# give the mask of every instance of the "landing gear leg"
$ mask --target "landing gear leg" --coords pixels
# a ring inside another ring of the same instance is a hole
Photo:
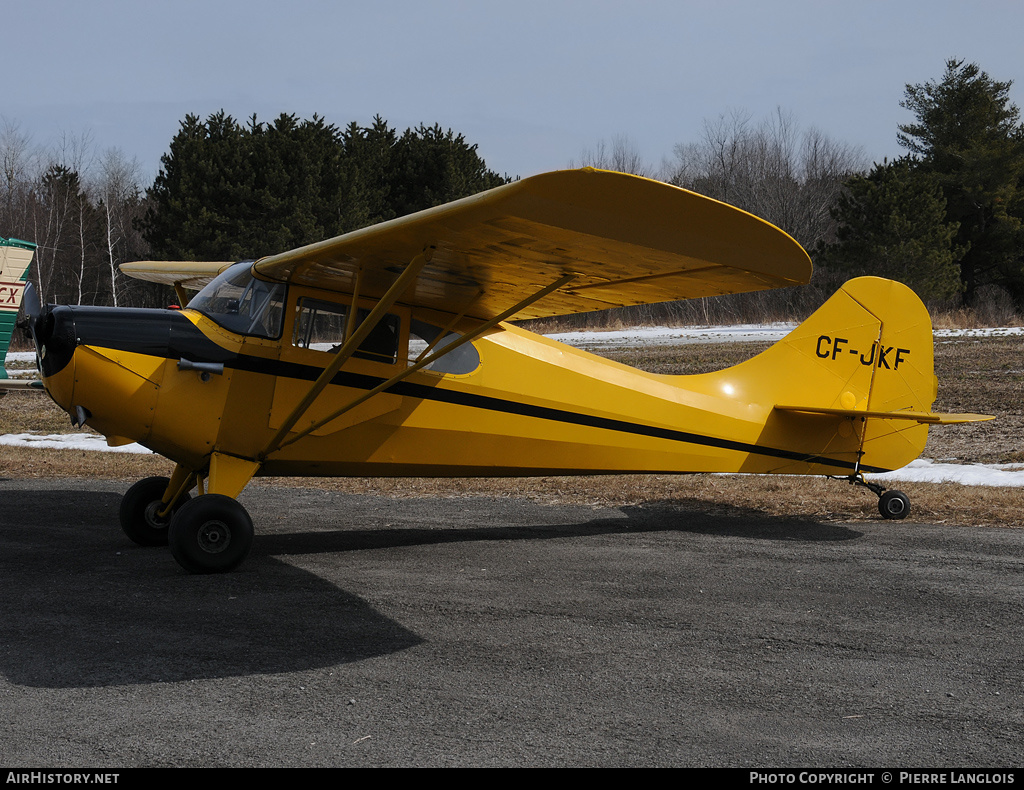
[[[848,477],[835,479],[844,479],[852,485],[857,485],[867,488],[877,495],[879,499],[878,505],[879,511],[883,518],[895,520],[906,518],[910,512],[911,506],[909,498],[901,491],[887,489],[879,484],[865,480],[862,473],[858,470]]]
[[[245,508],[235,499],[260,467],[259,462],[214,452],[211,456],[205,494],[201,481],[199,487],[200,495],[181,505],[171,519],[168,531],[168,542],[174,559],[187,571],[198,574],[229,572],[243,562],[250,550],[254,535],[253,523]]]

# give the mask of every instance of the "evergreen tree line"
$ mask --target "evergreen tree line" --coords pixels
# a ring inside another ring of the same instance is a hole
[[[1024,129],[1018,108],[1009,101],[1010,82],[995,81],[977,65],[949,59],[942,80],[907,86],[902,106],[912,112],[915,122],[899,126],[898,141],[909,153],[895,161],[876,164],[867,174],[851,177],[833,212],[838,222],[835,241],[818,247],[818,263],[843,271],[873,271],[907,282],[927,300],[959,300],[979,310],[990,309],[1000,301],[1024,308]]]
[[[915,119],[897,130],[905,156],[868,167],[863,153],[816,130],[803,130],[781,110],[759,124],[740,111],[706,122],[702,140],[676,146],[673,159],[657,169],[647,166],[626,137],[600,144],[568,166],[589,165],[658,178],[746,209],[787,231],[811,253],[816,271],[810,287],[621,309],[579,319],[588,323],[706,323],[794,319],[807,315],[850,276],[873,274],[905,281],[936,309],[968,307],[999,323],[1024,306],[1024,131],[1017,107],[1009,102],[1010,83],[993,80],[976,65],[950,59],[941,80],[907,87],[902,105]],[[335,127],[316,115],[310,121],[283,114],[270,124],[251,118],[243,124],[222,112],[207,117],[187,116],[172,140],[153,185],[141,185],[138,165],[115,151],[91,158],[87,141],[64,141],[59,150],[42,156],[9,124],[0,130],[3,199],[0,203],[0,233],[38,242],[34,278],[48,302],[151,306],[167,299],[166,292],[122,276],[116,266],[127,259],[240,260],[290,249],[504,184],[510,179],[492,172],[463,136],[435,125],[397,132],[378,116],[370,126]]]
[[[268,125],[251,118],[244,126],[222,112],[203,120],[188,115],[163,158],[163,167],[149,193],[151,203],[140,226],[156,257],[173,260],[242,260],[280,252],[440,204],[506,183],[510,180],[487,169],[476,148],[451,130],[421,125],[400,135],[378,116],[368,128],[352,123],[342,130],[317,117],[302,121],[284,114]]]

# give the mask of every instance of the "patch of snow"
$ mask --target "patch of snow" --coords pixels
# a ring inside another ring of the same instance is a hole
[[[796,323],[776,323],[772,324],[748,324],[729,326],[659,327],[638,327],[629,329],[604,331],[592,330],[554,333],[546,335],[550,339],[583,349],[627,347],[641,345],[682,345],[698,343],[764,341],[775,342],[783,338],[796,327]],[[1024,336],[1024,327],[998,327],[994,328],[934,330],[933,334],[936,339],[949,339]]]
[[[959,338],[992,337],[1007,337],[1024,336],[1024,327],[1004,327],[998,328],[956,329],[934,330],[932,335],[936,338]]]
[[[146,454],[151,454],[152,451],[138,444],[129,444],[116,447],[108,446],[104,437],[96,434],[77,433],[71,434],[51,434],[45,435],[29,433],[0,435],[0,445],[38,448],[45,449],[61,449]]]
[[[925,482],[929,483],[952,482],[964,485],[1006,487],[1024,487],[1024,465],[1020,464],[991,465],[987,464],[961,464],[936,462],[926,459],[917,459],[902,469],[884,474],[871,474],[866,477],[870,482]]]
[[[639,345],[677,345],[712,342],[776,341],[788,334],[797,324],[780,323],[768,325],[749,325],[693,327],[642,327],[622,330],[600,331],[582,331],[555,333],[546,336],[552,340],[581,348],[612,347],[625,347]]]
[[[993,465],[944,463],[920,458],[900,470],[884,474],[872,474],[867,478],[873,482],[924,482],[928,483],[953,482],[965,485],[973,485],[1003,487],[1024,487],[1024,463]],[[20,434],[0,435],[0,445],[53,449],[73,449],[91,451],[151,454],[150,450],[137,444],[131,444],[118,447],[109,447],[102,436],[91,434],[52,434],[46,435],[24,433]]]

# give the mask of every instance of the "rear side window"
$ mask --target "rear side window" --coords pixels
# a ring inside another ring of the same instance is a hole
[[[414,319],[410,322],[409,359],[411,365],[429,347],[428,355],[434,354],[459,339],[461,335],[454,333],[444,334],[442,328]],[[458,374],[466,374],[474,372],[480,364],[479,354],[472,343],[465,343],[424,368],[437,373]]]

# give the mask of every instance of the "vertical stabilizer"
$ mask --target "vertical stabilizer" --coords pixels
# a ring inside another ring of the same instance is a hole
[[[953,415],[932,415],[930,410],[938,388],[933,369],[932,325],[927,310],[911,289],[897,282],[875,277],[862,277],[847,282],[835,295],[784,339],[754,359],[717,374],[735,390],[756,393],[757,402],[771,409],[758,443],[786,448],[803,459],[766,461],[753,456],[743,471],[807,474],[831,474],[898,469],[918,457],[925,445],[928,422],[948,422]]]
[[[28,269],[32,259],[36,244],[15,239],[5,239],[0,236],[0,379],[9,378],[5,368],[6,356],[26,285]]]

